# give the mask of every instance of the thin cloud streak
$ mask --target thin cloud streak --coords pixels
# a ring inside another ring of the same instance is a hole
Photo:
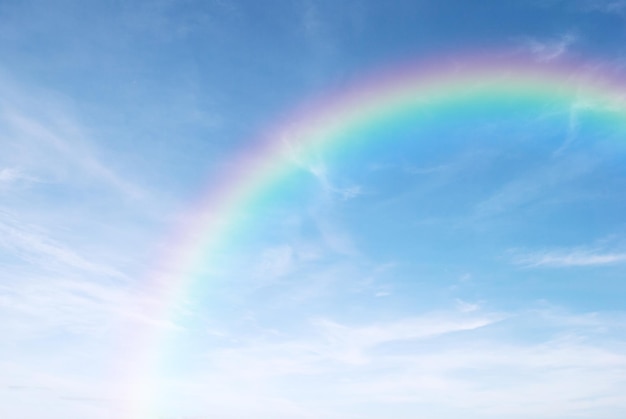
[[[82,139],[78,125],[67,126],[68,120],[59,126],[45,125],[41,122],[31,117],[13,111],[9,111],[5,109],[2,116],[12,129],[13,135],[37,149],[41,146],[50,147],[57,152],[72,165],[79,167],[87,174],[106,183],[131,198],[138,199],[144,194],[137,187],[127,182],[96,158],[93,151],[89,150]]]
[[[0,77],[0,91],[2,95],[0,102],[0,119],[4,123],[0,132],[7,153],[0,158],[0,163],[15,173],[20,173],[23,178],[49,182],[60,182],[66,184],[74,184],[79,181],[92,180],[97,182],[113,191],[133,200],[147,197],[146,191],[127,179],[127,174],[123,174],[114,168],[111,162],[106,162],[101,152],[100,147],[92,132],[82,123],[79,115],[71,108],[72,103],[57,92],[25,85],[3,73]]]
[[[428,408],[432,418],[447,418],[464,410],[472,418],[522,417],[550,418],[573,414],[582,409],[604,409],[608,412],[616,412],[625,407],[623,397],[626,362],[622,344],[611,339],[611,334],[621,323],[607,315],[583,316],[579,314],[550,310],[509,313],[486,313],[479,309],[470,312],[428,313],[418,316],[360,325],[341,323],[331,319],[311,319],[311,334],[298,338],[277,334],[240,341],[230,347],[207,352],[211,367],[176,382],[164,383],[164,391],[176,391],[176,385],[184,385],[191,400],[202,398],[205,409],[217,408],[240,412],[240,398],[261,402],[261,417],[283,414],[287,405],[294,417],[307,417],[313,412],[329,412],[327,417],[342,417],[374,418],[383,412],[393,408],[398,417],[412,417]],[[523,325],[529,322],[540,326],[541,335],[534,329],[530,336],[523,337]],[[521,333],[512,341],[510,334],[514,329]],[[207,399],[206,394],[214,394],[213,389],[221,396]],[[283,400],[278,406],[269,400]]]
[[[571,33],[566,33],[556,38],[542,40],[530,37],[521,39],[520,43],[523,50],[527,50],[541,61],[549,61],[556,60],[567,54],[573,45],[578,41],[578,37]]]
[[[70,269],[121,279],[126,279],[124,274],[110,267],[89,260],[72,249],[46,236],[41,230],[23,222],[13,215],[0,210],[0,246],[22,260],[45,270],[65,272]]]
[[[598,249],[562,249],[558,250],[548,250],[518,255],[514,257],[514,263],[523,267],[531,268],[546,267],[552,267],[556,268],[563,267],[575,267],[596,266],[613,265],[626,262],[626,252],[603,252]]]

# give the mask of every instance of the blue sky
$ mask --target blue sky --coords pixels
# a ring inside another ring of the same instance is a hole
[[[193,278],[192,293],[173,307],[171,316],[156,315],[158,293],[150,287],[155,278],[169,278],[159,259],[176,251],[172,237],[191,221],[185,218],[201,194],[284,115],[317,97],[336,92],[371,73],[409,61],[488,52],[524,57],[539,65],[571,60],[594,64],[625,78],[626,2],[620,0],[446,1],[119,1],[0,1],[0,416],[14,419],[261,418],[621,418],[626,408],[626,285],[626,145],[624,127],[595,123],[593,106],[582,102],[553,109],[531,108],[523,114],[483,115],[460,121],[445,119],[426,127],[407,125],[390,132],[374,131],[361,149],[327,150],[287,181],[293,187],[247,217]],[[160,359],[145,372],[134,363],[151,350],[132,337],[149,330],[158,337]]]

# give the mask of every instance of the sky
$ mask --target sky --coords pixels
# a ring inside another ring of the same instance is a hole
[[[151,1],[3,0],[0,9],[0,416],[13,419],[400,418],[621,418],[626,408],[626,143],[626,0],[435,1],[305,0],[157,0]],[[515,85],[516,68],[557,69],[569,96],[544,82],[541,93],[524,100],[523,92],[497,92],[487,103],[478,100],[493,80],[481,73],[461,87],[466,96],[445,90],[446,81],[466,74],[477,61],[487,67],[504,62]],[[444,86],[426,94],[411,90],[413,106],[385,106],[385,81],[418,73],[432,67]],[[594,85],[609,85],[596,95],[585,93]]]

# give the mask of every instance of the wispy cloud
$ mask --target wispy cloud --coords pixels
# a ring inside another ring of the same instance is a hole
[[[441,164],[436,166],[424,167],[416,167],[409,165],[405,168],[405,171],[410,174],[421,175],[426,175],[440,173],[449,170],[453,169],[452,164]]]
[[[120,272],[108,266],[89,260],[72,249],[52,239],[43,233],[41,228],[37,228],[24,222],[14,215],[5,211],[0,211],[0,246],[22,260],[45,270],[57,271],[70,269],[123,279],[124,275]]]
[[[28,183],[38,180],[33,177],[28,175],[21,170],[17,168],[13,167],[6,167],[1,169],[0,170],[0,187],[7,186],[12,186],[16,184],[24,182]]]
[[[371,323],[352,324],[327,318],[311,319],[313,328],[308,335],[288,337],[279,333],[259,339],[246,339],[231,347],[209,351],[210,366],[176,382],[164,383],[165,394],[180,391],[179,385],[184,385],[187,397],[204,401],[204,410],[231,409],[243,414],[241,400],[261,403],[261,418],[290,413],[292,417],[319,416],[373,418],[391,409],[401,417],[430,412],[433,418],[447,418],[463,412],[473,418],[528,417],[549,418],[566,416],[589,409],[604,409],[612,417],[625,406],[621,395],[624,390],[623,378],[626,373],[626,360],[621,343],[609,338],[621,324],[609,315],[596,314],[592,316],[560,311],[554,316],[551,309],[506,314],[488,313],[473,308],[469,311],[432,313]],[[524,334],[524,324],[534,325],[529,337]],[[517,331],[515,340],[510,338],[511,331]]]
[[[538,202],[550,192],[568,183],[573,182],[590,173],[595,169],[597,162],[585,156],[578,156],[574,155],[561,158],[556,158],[515,179],[510,181],[489,197],[476,205],[476,215],[480,217],[492,216],[525,205]],[[557,195],[553,195],[551,199],[556,199]]]
[[[626,262],[626,252],[608,252],[602,249],[586,248],[572,248],[570,249],[557,249],[531,252],[516,255],[513,260],[515,264],[525,267],[533,268],[536,267],[571,267],[594,266],[612,265]]]
[[[292,130],[286,129],[283,134],[282,142],[285,144],[285,158],[301,169],[309,173],[316,179],[322,190],[326,195],[330,199],[338,197],[343,200],[347,200],[355,198],[364,194],[364,189],[362,185],[346,182],[341,186],[333,179],[332,172],[332,168],[328,166],[323,156],[313,154],[305,156],[299,144],[301,134],[296,130]]]
[[[579,9],[586,11],[595,11],[604,13],[622,15],[626,14],[626,1],[622,0],[579,0],[577,4]]]
[[[465,313],[430,313],[422,316],[410,317],[379,323],[360,325],[343,324],[328,318],[311,318],[314,334],[308,338],[299,338],[283,341],[280,334],[275,337],[273,342],[252,340],[244,347],[220,350],[213,354],[214,359],[219,361],[219,366],[235,376],[265,378],[291,374],[324,375],[338,368],[363,366],[375,364],[381,355],[372,351],[392,343],[433,339],[440,336],[478,329],[498,321],[503,317],[497,314]],[[237,365],[237,372],[231,371]]]
[[[578,37],[572,33],[566,33],[551,39],[541,39],[526,37],[519,40],[520,48],[529,52],[542,61],[549,61],[557,59],[566,54],[574,44],[578,41]]]
[[[303,32],[308,43],[311,47],[318,61],[327,57],[335,51],[336,45],[336,41],[332,35],[332,28],[327,19],[324,19],[322,7],[324,5],[316,0],[304,0],[302,3],[302,24]],[[321,62],[315,63],[319,66]]]
[[[281,246],[275,246],[264,250],[261,255],[260,260],[257,265],[257,274],[263,278],[274,279],[282,277],[292,271],[296,263],[296,255],[292,246],[288,245],[283,245]]]
[[[33,337],[48,334],[56,334],[63,335],[67,333],[85,337],[102,336],[108,335],[125,323],[129,325],[147,325],[168,328],[173,327],[169,320],[155,319],[150,316],[158,302],[146,294],[142,295],[118,284],[107,283],[100,278],[67,278],[51,275],[36,275],[29,271],[11,270],[12,274],[27,273],[29,277],[10,285],[4,284],[0,285],[0,310],[3,320],[0,324],[0,330],[11,335],[14,342],[27,341]]]
[[[353,184],[345,186],[337,186],[331,179],[328,166],[322,162],[315,164],[311,164],[303,167],[316,178],[325,193],[330,197],[338,197],[343,201],[355,198],[362,195],[364,192],[363,187],[360,185]]]
[[[562,144],[554,153],[554,155],[559,155],[565,151],[575,142],[578,135],[579,127],[579,113],[583,110],[587,108],[586,103],[582,101],[578,101],[571,104],[568,115],[567,128],[565,139]]]
[[[31,359],[22,359],[21,354],[12,354],[12,362],[6,362],[0,363],[0,385],[9,391],[0,391],[0,402],[5,406],[11,406],[5,410],[11,417],[32,418],[42,417],[59,418],[64,417],[71,418],[88,417],[96,419],[107,419],[113,417],[120,417],[118,408],[119,403],[110,398],[112,386],[106,377],[102,376],[96,381],[90,377],[71,374],[69,365],[58,366],[64,356],[58,356],[54,362],[44,363],[41,357],[35,361]],[[83,357],[78,350],[69,354],[69,358],[73,357],[75,363],[84,361]],[[6,353],[3,353],[3,359],[6,359]]]
[[[0,119],[3,123],[0,132],[5,153],[0,158],[0,167],[4,166],[3,170],[3,178],[39,179],[48,182],[75,185],[90,180],[92,186],[107,187],[111,191],[132,199],[144,197],[145,191],[128,179],[128,175],[115,168],[115,161],[105,157],[98,144],[97,131],[89,130],[81,121],[81,115],[73,108],[69,99],[57,92],[26,85],[2,73],[0,77]]]
[[[315,0],[307,0],[303,2],[303,17],[302,21],[305,32],[310,38],[312,40],[319,42],[324,30],[324,25],[319,12],[319,8]]]
[[[457,332],[477,329],[493,323],[499,319],[496,315],[484,316],[472,316],[444,315],[435,313],[421,317],[404,319],[394,322],[375,324],[362,327],[348,327],[326,319],[319,319],[314,322],[327,344],[324,352],[328,358],[350,364],[359,364],[371,362],[371,358],[367,354],[369,350],[386,343],[434,338],[434,337]]]
[[[28,158],[31,164],[35,163],[34,170],[50,170],[50,154],[42,155],[42,151],[47,150],[58,156],[57,164],[64,162],[72,167],[77,167],[87,175],[108,185],[113,187],[127,196],[134,198],[140,197],[142,193],[136,186],[128,182],[100,161],[84,140],[80,127],[65,116],[56,116],[62,120],[44,122],[39,118],[28,116],[15,110],[7,110],[5,107],[2,116],[16,141],[20,141],[20,146],[23,158]],[[64,175],[63,181],[75,181],[76,179],[71,176]],[[39,159],[34,161],[33,157]],[[61,175],[57,171],[56,175]]]
[[[312,205],[310,212],[320,234],[327,247],[338,254],[353,255],[357,254],[356,247],[348,232],[341,227],[332,217],[332,213],[337,202],[355,199],[364,194],[364,188],[360,185],[347,182],[345,186],[338,186],[332,178],[331,171],[322,156],[315,155],[303,156],[302,151],[299,147],[298,142],[299,134],[294,131],[285,131],[283,139],[285,146],[285,158],[297,167],[313,176],[319,186],[319,198]]]

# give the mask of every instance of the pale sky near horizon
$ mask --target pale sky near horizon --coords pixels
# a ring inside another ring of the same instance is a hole
[[[152,1],[0,0],[0,417],[14,419],[359,418],[557,418],[622,419],[626,406],[626,128],[610,116],[626,109],[600,109],[586,96],[570,103],[494,107],[459,118],[433,110],[429,125],[394,122],[362,133],[362,147],[325,148],[254,206],[238,209],[243,221],[221,235],[206,253],[180,241],[179,233],[195,223],[199,202],[241,171],[235,162],[289,113],[320,97],[337,94],[373,73],[413,63],[492,53],[522,58],[537,66],[570,62],[573,79],[579,70],[626,81],[626,0],[439,1],[307,0],[158,0]],[[197,250],[194,272],[174,266],[189,275],[179,300],[167,302],[156,286],[173,278],[163,262]]]

